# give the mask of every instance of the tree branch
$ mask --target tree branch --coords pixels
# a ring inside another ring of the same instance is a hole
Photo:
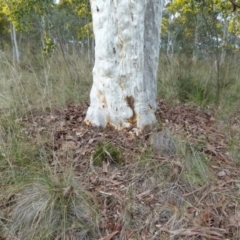
[[[233,12],[236,11],[237,8],[240,8],[240,5],[234,2],[234,0],[229,0],[231,3],[233,7]]]

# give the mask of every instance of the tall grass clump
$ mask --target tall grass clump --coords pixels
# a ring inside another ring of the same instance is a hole
[[[209,171],[209,164],[207,160],[207,155],[206,157],[204,153],[200,153],[195,147],[190,145],[188,143],[184,143],[187,145],[181,149],[183,150],[182,154],[184,169],[184,170],[180,179],[184,183],[190,186],[194,189],[204,185],[205,184],[207,184],[213,180],[212,178],[213,174]]]
[[[92,155],[92,159],[93,165],[100,167],[102,166],[103,162],[109,162],[113,164],[119,164],[123,163],[122,159],[122,155],[120,149],[107,142],[105,143],[99,143],[94,152]]]
[[[10,239],[59,239],[67,239],[68,235],[74,239],[89,239],[97,233],[97,210],[93,199],[76,178],[71,174],[63,175],[57,174],[55,169],[49,168],[49,163],[54,155],[48,144],[49,136],[32,137],[27,126],[33,123],[27,123],[28,119],[34,120],[35,115],[41,116],[45,112],[69,104],[80,103],[87,100],[91,83],[91,77],[92,65],[85,60],[83,55],[70,54],[65,56],[58,50],[47,56],[40,52],[35,52],[33,56],[27,48],[18,65],[12,61],[11,54],[0,52],[0,173],[0,238],[4,236]]]
[[[183,55],[178,55],[171,57],[162,54],[160,60],[160,64],[158,86],[158,93],[159,97],[167,99],[171,101],[176,99],[181,102],[190,102],[202,106],[214,105],[218,99],[220,105],[229,106],[234,105],[239,99],[239,92],[240,84],[238,80],[240,71],[236,64],[236,59],[230,58],[226,58],[225,62],[219,67],[219,74],[216,65],[216,61],[212,58],[199,60],[195,62]],[[217,88],[220,87],[220,92]],[[239,56],[235,57],[239,59]]]
[[[19,182],[20,181],[25,181],[33,174],[35,170],[37,171],[40,166],[39,156],[40,158],[39,150],[42,146],[43,143],[39,141],[36,145],[28,139],[21,124],[19,119],[13,114],[7,114],[1,113],[0,120],[0,168],[1,172],[0,179],[1,180],[0,185],[1,189],[7,188],[8,186]]]
[[[37,111],[40,116],[41,112],[65,105],[69,103],[79,103],[87,98],[91,82],[91,66],[83,58],[76,55],[68,55],[67,59],[63,57],[62,53],[58,51],[53,52],[51,56],[46,56],[40,52],[31,54],[26,47],[26,51],[19,64],[13,64],[10,53],[6,52],[0,52],[0,154],[1,162],[0,167],[3,173],[0,177],[4,183],[12,176],[11,181],[18,181],[18,176],[24,179],[25,174],[31,175],[31,171],[25,171],[31,167],[36,169],[41,168],[41,161],[45,161],[48,156],[48,151],[44,146],[45,139],[38,139],[37,143],[32,142],[26,132],[26,128],[22,122],[25,115],[29,118]],[[3,174],[8,172],[7,177]]]
[[[37,177],[33,179],[31,183],[21,187],[21,191],[15,191],[15,196],[11,208],[11,220],[5,224],[5,235],[11,236],[18,239],[69,239],[89,239],[95,236],[98,231],[98,211],[94,200],[88,192],[84,188],[74,177],[71,173],[65,173],[63,174],[55,173],[47,168]]]
[[[0,99],[0,109],[5,109],[18,110],[22,112],[28,112],[33,109],[43,110],[72,103],[78,103],[87,99],[92,80],[91,77],[91,72],[92,68],[91,64],[84,60],[84,56],[72,55],[68,55],[65,58],[60,51],[56,50],[52,54],[47,56],[40,52],[39,52],[32,56],[27,50],[19,64],[13,64],[10,55],[3,53],[0,54]]]

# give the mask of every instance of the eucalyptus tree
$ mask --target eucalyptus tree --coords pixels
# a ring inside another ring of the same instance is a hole
[[[69,21],[67,18],[64,24],[64,25],[68,24],[68,29],[70,28],[74,28],[74,32],[72,35],[71,40],[72,42],[76,42],[80,41],[81,42],[80,46],[84,46],[85,44],[87,47],[87,51],[89,60],[90,62],[90,53],[93,47],[94,39],[93,40],[92,22],[92,18],[90,5],[90,1],[88,0],[61,0],[59,3],[59,9],[64,10],[73,18],[75,17],[75,23],[72,22],[70,27],[69,25]]]
[[[93,84],[90,95],[90,103],[85,120],[86,123],[95,125],[105,127],[109,124],[118,129],[135,126],[141,129],[156,122],[155,112],[157,108],[156,97],[156,81],[159,56],[160,36],[160,29],[163,5],[163,0],[140,0],[124,0],[120,1],[112,0],[91,0],[91,7],[93,22],[93,28],[95,39],[95,64],[93,70]]]
[[[168,5],[166,11],[174,16],[172,23],[172,29],[168,29],[171,33],[171,31],[175,33],[178,44],[183,50],[189,49],[194,59],[202,52],[209,56],[209,52],[215,53],[216,49],[221,49],[221,58],[224,59],[225,53],[225,49],[229,47],[230,33],[235,34],[238,28],[236,19],[238,15],[237,12],[238,8],[234,4],[238,1],[228,0],[207,0],[203,1],[197,0],[171,0]],[[235,8],[236,12],[233,12],[232,4]]]
[[[202,53],[205,50],[209,51],[210,42],[213,36],[213,30],[212,32],[213,22],[212,6],[211,4],[212,0],[201,1],[197,0],[172,0],[168,5],[166,11],[173,16],[171,25],[173,30],[169,31],[173,31],[177,42],[175,51],[179,51],[183,52],[195,62],[199,56],[201,51]],[[213,18],[217,17],[216,13]]]
[[[45,16],[50,12],[54,5],[52,0],[44,0],[40,1],[36,0],[27,0],[29,1],[21,0],[0,0],[0,15],[4,17],[9,23],[14,55],[17,61],[19,61],[19,54],[17,36],[16,32],[20,32],[22,33],[27,32],[29,33],[32,29],[36,30],[40,29],[41,33],[42,42],[49,42],[46,29]],[[35,24],[37,18],[40,24]]]

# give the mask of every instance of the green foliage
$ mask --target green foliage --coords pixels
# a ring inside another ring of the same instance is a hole
[[[93,28],[92,23],[90,23],[83,26],[83,27],[79,29],[78,34],[78,39],[80,40],[86,38],[86,37],[93,38]]]
[[[2,8],[2,12],[0,12],[1,13],[5,15],[7,17],[8,21],[13,23],[15,28],[19,31],[28,31],[33,27],[32,23],[35,15],[41,16],[45,15],[50,12],[51,8],[55,7],[54,6],[52,1],[50,0],[41,0],[43,1],[31,0],[25,1],[17,0],[9,1],[1,0],[0,3],[3,7]]]
[[[78,39],[85,39],[90,37],[91,38],[93,37],[92,22],[91,9],[89,0],[83,0],[79,2],[78,0],[61,0],[60,3],[59,8],[62,9],[66,9],[69,13],[78,17],[78,19],[82,19],[82,23],[81,26],[76,29],[76,30],[78,34]]]
[[[174,52],[182,52],[197,56],[205,51],[209,54],[210,53],[217,55],[216,51],[222,47],[228,42],[235,50],[236,48],[236,44],[233,40],[239,30],[239,15],[237,11],[233,13],[232,8],[232,3],[228,0],[213,0],[201,1],[193,0],[189,1],[181,0],[174,0],[167,5],[163,15],[162,33],[163,45],[165,49],[170,42],[174,48]],[[225,29],[226,22],[229,23],[228,30],[228,36],[226,36]]]
[[[122,155],[119,149],[109,143],[105,143],[103,144],[99,144],[95,150],[92,156],[93,165],[101,167],[103,163],[104,162],[108,162],[118,164],[122,164],[122,160],[121,155]]]
[[[160,66],[158,87],[159,97],[167,99],[177,99],[182,102],[191,102],[203,106],[208,106],[216,103],[217,95],[217,79],[216,62],[212,60],[199,60],[195,63],[184,56],[175,56],[171,58],[168,58],[162,54],[160,60]],[[220,100],[228,104],[237,104],[239,98],[238,95],[239,88],[238,79],[239,69],[237,66],[237,61],[227,56],[225,62],[220,66],[219,73],[219,88],[221,93]]]
[[[183,174],[182,179],[183,181],[187,181],[189,183],[193,186],[198,187],[202,186],[205,184],[210,182],[212,174],[209,171],[208,163],[205,155],[200,153],[199,152],[195,150],[193,146],[187,145],[185,150],[186,150],[184,158],[184,164],[186,167],[186,169]]]
[[[80,2],[75,0],[74,1],[66,0],[61,1],[60,4],[54,4],[52,0],[42,0],[44,1],[30,0],[26,1],[20,0],[8,1],[4,0],[0,0],[0,33],[4,30],[9,28],[9,22],[12,23],[17,32],[27,33],[27,39],[30,36],[36,36],[35,40],[41,42],[44,53],[51,53],[54,47],[53,40],[54,39],[61,43],[69,41],[69,39],[74,39],[72,40],[81,39],[92,38],[93,34],[92,30],[91,17],[90,2],[86,0]]]
[[[185,102],[192,101],[197,103],[201,105],[207,104],[213,100],[214,96],[211,96],[212,92],[212,90],[208,82],[207,84],[203,84],[199,79],[196,79],[194,75],[184,76],[179,76],[179,77],[177,81],[177,86],[178,98],[181,102]]]
[[[54,43],[53,39],[48,37],[45,35],[44,36],[44,45],[43,52],[48,55],[51,54],[56,46]]]

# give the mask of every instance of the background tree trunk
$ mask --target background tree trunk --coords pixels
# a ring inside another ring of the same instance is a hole
[[[196,19],[194,35],[194,45],[192,59],[192,61],[195,65],[197,61],[199,56],[198,55],[199,53],[198,48],[199,36],[198,29],[198,25],[197,16]]]
[[[17,41],[16,32],[14,25],[11,22],[10,24],[11,35],[12,47],[13,57],[13,61],[19,63],[20,61],[20,54]]]
[[[93,27],[95,38],[95,63],[93,71],[93,84],[90,95],[91,103],[87,113],[85,121],[92,124],[105,127],[108,123],[119,129],[136,124],[140,128],[152,124],[156,121],[155,112],[157,108],[156,99],[157,86],[156,79],[159,57],[160,28],[163,4],[163,0],[154,0],[150,1],[146,0],[124,0],[120,1],[112,0],[91,0],[91,6],[93,21]]]
[[[222,65],[224,63],[226,56],[226,50],[228,43],[228,20],[226,19],[224,19],[223,30],[223,39],[221,53],[220,61],[220,65]]]

